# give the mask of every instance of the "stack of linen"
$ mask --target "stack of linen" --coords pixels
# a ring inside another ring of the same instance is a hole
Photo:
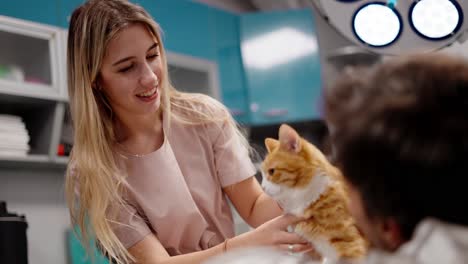
[[[27,156],[28,152],[30,148],[29,143],[30,138],[27,131],[24,123],[21,117],[12,115],[8,115],[0,114],[0,157],[16,157]]]

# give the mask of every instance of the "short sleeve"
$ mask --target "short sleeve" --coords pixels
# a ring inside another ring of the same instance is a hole
[[[113,228],[116,235],[120,241],[127,249],[143,239],[145,237],[152,232],[146,220],[140,215],[135,207],[129,204],[125,206],[120,206],[118,214],[116,223],[114,223]]]
[[[225,121],[222,125],[217,125],[216,134],[212,135],[214,139],[213,143],[214,155],[216,171],[222,187],[225,187],[242,181],[254,175],[256,172],[255,168],[250,159],[247,147],[242,144],[241,140],[237,134],[235,128],[229,122]]]

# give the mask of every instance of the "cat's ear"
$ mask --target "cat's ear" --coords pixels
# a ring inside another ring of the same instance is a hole
[[[266,138],[265,141],[265,145],[267,149],[268,153],[270,153],[279,145],[279,141],[271,138]]]
[[[301,142],[299,134],[291,127],[285,124],[280,125],[279,134],[280,147],[288,151],[295,152],[293,153],[298,153],[301,149]]]

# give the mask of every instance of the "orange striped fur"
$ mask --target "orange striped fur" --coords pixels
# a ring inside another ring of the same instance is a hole
[[[267,138],[265,142],[268,152],[262,164],[262,169],[264,177],[262,184],[268,194],[278,201],[285,211],[306,218],[306,220],[298,223],[295,228],[295,232],[299,233],[311,243],[322,257],[333,259],[359,259],[366,254],[368,244],[356,227],[347,207],[348,198],[342,176],[339,170],[328,162],[326,158],[319,149],[299,136],[295,130],[286,125],[281,125],[279,133],[279,140]]]

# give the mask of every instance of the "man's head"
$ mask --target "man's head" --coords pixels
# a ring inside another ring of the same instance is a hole
[[[351,201],[350,207],[360,227],[375,246],[390,250],[394,250],[411,237],[417,224],[426,217],[433,217],[449,222],[468,226],[468,187],[468,64],[454,58],[441,55],[418,55],[391,60],[368,70],[348,70],[345,74],[326,94],[326,119],[330,130],[334,161],[341,169],[350,187]]]

